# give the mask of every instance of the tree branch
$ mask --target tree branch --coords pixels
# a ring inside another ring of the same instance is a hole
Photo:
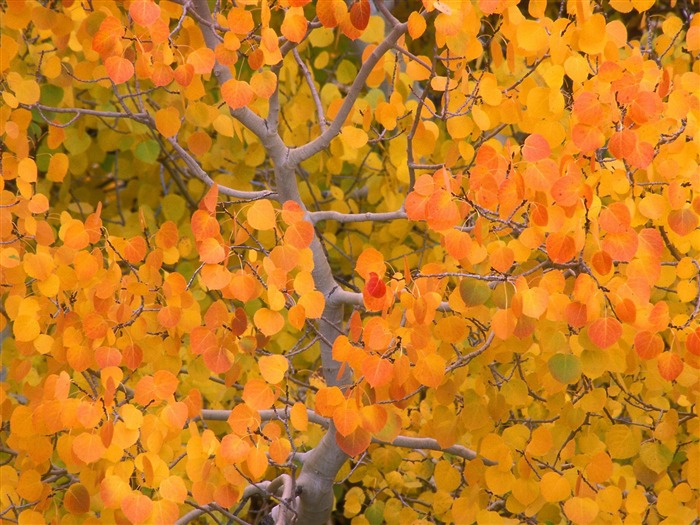
[[[403,219],[407,219],[407,213],[402,209],[390,212],[345,213],[334,211],[326,211],[308,212],[312,222],[315,223],[325,220],[330,220],[342,223],[389,221]]]
[[[326,132],[327,126],[321,99],[318,91],[315,85],[314,80],[308,68],[301,58],[296,47],[293,50],[293,55],[305,78],[315,104],[320,127],[322,133]]]
[[[190,153],[181,146],[174,137],[170,137],[168,142],[183,160],[193,175],[209,186],[215,183],[207,173],[203,169]],[[276,193],[270,190],[252,191],[244,191],[231,188],[227,186],[219,185],[219,193],[239,199],[248,200],[254,200],[271,197],[275,197]]]
[[[360,93],[365,86],[365,82],[383,55],[388,52],[407,30],[409,24],[403,23],[395,26],[389,34],[372,52],[360,69],[343,102],[333,122],[319,137],[304,145],[290,150],[290,162],[295,165],[311,157],[329,146],[330,142],[339,134],[342,127]]]

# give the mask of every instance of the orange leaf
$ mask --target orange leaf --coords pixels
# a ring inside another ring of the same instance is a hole
[[[345,401],[345,399],[341,391],[338,387],[321,387],[316,395],[315,404],[315,409],[318,414],[325,417],[329,417],[333,415],[335,408]]]
[[[260,308],[255,313],[253,317],[253,321],[258,329],[265,335],[269,337],[279,332],[284,327],[284,317],[279,312],[271,310],[267,308]]]
[[[643,331],[636,334],[634,340],[634,346],[636,351],[640,358],[648,360],[648,359],[652,359],[660,355],[664,349],[664,342],[659,334],[647,331]]]
[[[260,427],[261,417],[257,410],[253,410],[246,404],[237,404],[231,411],[227,420],[228,423],[234,433],[240,436],[247,436],[258,429]]]
[[[234,110],[247,106],[253,99],[255,95],[254,91],[247,82],[234,79],[230,79],[221,86],[221,90],[222,96],[226,103]]]
[[[358,257],[355,268],[356,272],[365,280],[370,280],[373,273],[378,277],[385,275],[386,267],[383,256],[379,251],[371,247],[369,247],[364,249],[362,253]]]
[[[142,236],[135,236],[125,242],[123,255],[129,263],[134,264],[140,262],[145,258],[147,249],[147,244],[145,240]]]
[[[552,232],[547,238],[545,244],[548,256],[554,263],[565,263],[571,260],[576,254],[576,249],[574,239],[570,236],[561,232]]]
[[[696,328],[696,330],[690,333],[687,338],[685,344],[686,347],[689,352],[697,356],[700,356],[700,328]]]
[[[309,247],[314,238],[315,234],[313,224],[303,220],[290,225],[285,232],[284,238],[285,242],[296,248],[301,249]]]
[[[266,471],[268,466],[268,459],[265,450],[257,446],[255,446],[250,448],[246,462],[249,471],[253,480],[258,480],[262,478]]]
[[[153,510],[153,503],[150,498],[136,491],[133,491],[125,496],[121,503],[120,507],[126,517],[133,525],[137,525],[146,522],[150,517]]]
[[[69,513],[76,515],[85,514],[90,510],[90,496],[85,486],[80,483],[73,483],[68,489],[65,494],[63,501],[63,505]]]
[[[194,67],[190,64],[182,64],[177,67],[173,73],[175,81],[183,87],[187,87],[192,81],[194,77]]]
[[[346,436],[344,436],[338,432],[336,434],[336,441],[339,447],[348,455],[353,457],[357,456],[366,450],[369,446],[371,442],[371,434],[362,428],[358,427],[351,433]]]
[[[83,432],[73,440],[72,449],[73,453],[82,461],[87,464],[94,463],[100,460],[106,451],[106,448],[98,434]]]
[[[136,23],[146,27],[154,23],[160,17],[160,7],[151,0],[134,0],[129,7],[129,13],[131,17]]]
[[[668,216],[668,223],[671,230],[680,236],[685,236],[695,231],[699,224],[698,215],[690,208],[683,208],[683,209],[671,211]]]
[[[605,142],[605,138],[602,132],[596,127],[583,124],[575,124],[572,129],[571,135],[573,142],[583,154],[591,154],[603,146]]]
[[[610,316],[603,318],[599,318],[591,324],[588,330],[589,337],[594,344],[602,349],[610,347],[618,341],[622,334],[622,327],[618,320]]]
[[[417,12],[416,11],[412,11],[408,19],[408,31],[411,38],[415,40],[421,37],[426,30],[427,24],[424,17]]]
[[[613,133],[609,140],[608,147],[612,155],[619,159],[625,159],[632,154],[637,146],[637,135],[634,131],[627,129],[623,129],[623,130]]]
[[[657,366],[661,377],[669,381],[675,380],[681,373],[684,367],[683,361],[681,359],[677,354],[670,352],[665,352],[657,357]]]
[[[155,121],[156,127],[160,133],[166,137],[174,137],[178,132],[181,125],[179,111],[174,106],[168,106],[170,107],[163,108],[157,111],[155,115]]]
[[[290,411],[290,420],[294,428],[299,431],[303,432],[307,430],[308,426],[308,415],[305,403],[297,402],[292,407]]]
[[[362,363],[362,373],[364,376],[366,381],[374,388],[379,388],[390,383],[392,379],[393,366],[390,362],[375,355],[369,355]]]
[[[275,228],[276,224],[276,217],[275,210],[270,201],[266,199],[255,201],[253,204],[248,210],[247,215],[247,219],[250,226],[257,230],[270,230]]]
[[[187,58],[187,64],[192,65],[194,73],[199,74],[206,74],[211,72],[215,63],[215,55],[213,51],[206,47],[200,47],[189,54]],[[222,91],[223,93],[223,86]]]
[[[198,251],[201,262],[209,264],[217,264],[222,262],[226,259],[227,251],[225,247],[216,239],[211,237],[203,240],[198,244]]]
[[[541,134],[531,134],[525,139],[522,154],[524,159],[529,162],[534,162],[549,157],[551,153],[551,150],[548,142]]]
[[[383,406],[374,404],[374,405],[365,406],[360,409],[360,415],[361,419],[360,426],[369,432],[375,433],[380,431],[385,427],[388,417],[386,409]]]
[[[130,61],[120,56],[111,56],[105,60],[105,67],[110,78],[116,84],[120,84],[128,81],[134,74],[134,66]]]
[[[233,7],[229,12],[227,18],[230,30],[234,33],[240,35],[247,34],[253,30],[255,26],[252,13],[240,7]]]
[[[119,19],[113,16],[107,16],[101,23],[99,29],[95,34],[93,38],[92,45],[93,50],[97,52],[104,57],[112,54],[121,52],[121,39],[124,34],[124,27]]]
[[[208,369],[217,374],[227,372],[231,367],[233,363],[230,353],[225,347],[217,344],[217,346],[208,349],[204,351],[203,356],[204,361]]]
[[[333,415],[333,421],[339,434],[346,436],[353,432],[360,425],[360,414],[356,403],[353,398],[345,401],[335,408]]]
[[[301,8],[289,8],[286,13],[280,29],[283,36],[292,42],[299,43],[303,40],[306,35],[308,22]]]
[[[259,73],[257,72],[253,74],[250,81],[250,85],[256,96],[263,99],[269,99],[277,88],[278,80],[276,75],[272,71],[266,70]]]
[[[254,410],[265,410],[270,408],[277,398],[278,396],[266,382],[258,379],[249,379],[245,385],[242,397],[245,403]]]
[[[327,28],[331,28],[335,27],[340,23],[337,17],[341,10],[336,9],[336,0],[316,0],[316,15],[323,26]]]

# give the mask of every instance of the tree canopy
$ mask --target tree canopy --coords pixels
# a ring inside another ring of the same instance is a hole
[[[485,0],[0,0],[0,278],[2,343],[0,385],[0,522],[23,525],[244,523],[388,525],[442,523],[692,524],[700,510],[700,227],[700,19],[695,1]]]

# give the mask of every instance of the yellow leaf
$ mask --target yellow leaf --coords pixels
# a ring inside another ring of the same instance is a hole
[[[288,359],[281,355],[262,356],[258,361],[260,372],[267,383],[276,384],[282,381],[288,369],[289,365]]]
[[[168,138],[175,136],[178,132],[181,125],[179,112],[175,107],[169,106],[170,107],[163,108],[157,111],[155,115],[155,119],[156,127],[161,134]]]

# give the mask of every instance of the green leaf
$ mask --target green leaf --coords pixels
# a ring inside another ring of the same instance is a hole
[[[63,100],[64,94],[64,90],[60,87],[49,84],[41,85],[40,92],[40,97],[41,103],[50,106],[57,106]]]
[[[581,374],[581,364],[579,359],[577,356],[570,354],[555,354],[549,359],[548,364],[549,369],[553,377],[561,383],[570,384],[576,383],[579,379]]]
[[[157,159],[160,152],[160,148],[157,142],[153,140],[147,140],[137,145],[134,151],[134,154],[136,158],[146,163],[152,164],[156,162]]]
[[[184,198],[175,194],[169,194],[162,199],[162,210],[166,219],[177,223],[181,220],[185,213],[187,207]]]
[[[484,304],[491,296],[491,290],[485,282],[465,278],[461,281],[459,290],[462,299],[466,305],[472,307]]]
[[[640,457],[645,466],[654,472],[660,474],[666,471],[673,459],[673,452],[663,444],[659,443],[647,442],[642,445],[640,451]]]

